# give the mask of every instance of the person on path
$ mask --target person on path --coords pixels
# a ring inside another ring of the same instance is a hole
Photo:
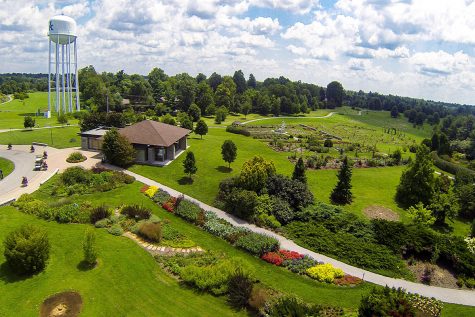
[[[4,171],[0,169],[0,179],[3,179],[4,177],[3,172]]]

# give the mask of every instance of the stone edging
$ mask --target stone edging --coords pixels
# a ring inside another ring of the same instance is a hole
[[[148,252],[153,255],[167,255],[184,254],[197,253],[206,252],[201,247],[185,248],[177,248],[162,246],[155,245],[148,242],[142,239],[134,233],[130,232],[126,232],[122,235],[134,241]]]

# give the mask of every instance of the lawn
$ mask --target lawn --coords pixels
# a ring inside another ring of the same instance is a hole
[[[15,167],[13,162],[7,159],[0,157],[0,171],[1,169],[3,173],[3,177],[5,177],[11,173],[14,169]]]
[[[66,126],[64,127],[52,128],[33,130],[19,130],[0,133],[0,144],[7,144],[10,142],[13,144],[30,144],[34,142],[46,143],[50,146],[57,148],[63,148],[76,147],[80,146],[80,136],[77,135],[79,128],[72,126]]]
[[[82,259],[81,243],[86,225],[72,224],[60,224],[43,221],[31,216],[23,214],[10,207],[1,207],[0,212],[0,240],[10,231],[24,223],[32,223],[42,226],[48,231],[52,245],[51,259],[45,271],[31,278],[21,279],[14,277],[5,265],[0,265],[0,292],[4,294],[0,300],[0,316],[35,316],[42,300],[52,294],[66,290],[76,290],[80,292],[84,300],[83,316],[221,316],[246,315],[242,312],[238,313],[227,307],[224,297],[216,297],[194,291],[182,285],[161,270],[150,255],[128,238],[112,236],[102,229],[95,229],[98,236],[100,255],[99,266],[92,270],[84,271],[79,269],[78,265]],[[156,215],[163,219],[169,219],[172,226],[207,250],[222,252],[233,257],[238,257],[253,268],[257,278],[264,284],[284,292],[294,294],[309,302],[341,306],[349,312],[356,312],[361,296],[369,291],[372,285],[368,284],[350,288],[322,284],[308,278],[299,276],[282,268],[271,265],[231,246],[226,242],[207,233],[158,207],[149,199],[139,192],[141,183],[135,183],[104,193],[97,193],[73,197],[77,201],[89,201],[115,206],[125,203],[137,203],[151,208]],[[445,305],[443,316],[472,316],[475,312],[475,308],[456,305]],[[55,177],[33,194],[37,198],[50,201],[58,200],[49,194]],[[3,254],[0,254],[0,263],[4,262]]]
[[[42,116],[35,116],[38,110],[42,112],[46,111],[48,107],[48,96],[47,92],[36,92],[32,93],[29,93],[29,98],[22,100],[15,99],[10,102],[4,104],[0,104],[0,114],[1,118],[0,123],[0,129],[23,128],[24,117],[29,115],[35,117],[36,123],[39,127],[44,127],[50,125],[58,125],[57,120],[57,115],[54,111],[51,118],[46,118]],[[77,124],[77,120],[73,119],[69,119],[69,124]]]
[[[194,241],[200,246],[208,250],[223,252],[232,257],[238,257],[248,264],[253,267],[257,278],[267,285],[284,292],[295,294],[307,301],[316,303],[337,305],[354,311],[359,303],[360,297],[371,288],[370,284],[349,288],[340,287],[319,283],[308,278],[299,276],[283,268],[273,266],[245,252],[235,248],[226,242],[190,224],[158,207],[148,198],[139,192],[141,184],[136,181],[134,184],[122,187],[106,193],[97,193],[75,197],[75,201],[90,201],[96,203],[104,203],[110,206],[117,206],[121,204],[130,204],[134,203],[143,205],[152,209],[154,213],[163,219],[169,219],[172,226]],[[37,198],[51,202],[58,199],[50,196],[51,186],[56,177],[42,187],[34,194]],[[136,261],[140,262],[145,261],[141,258],[151,258],[146,255],[137,256]],[[121,281],[113,279],[110,283],[120,287]],[[124,239],[109,235],[111,241]],[[65,229],[74,226],[85,227],[81,225],[63,225]],[[150,294],[156,297],[156,302],[161,302],[161,296]],[[211,311],[202,315],[212,315]],[[172,283],[165,279],[168,285]],[[112,244],[108,248],[115,248]],[[143,278],[150,278],[149,274]],[[141,249],[136,245],[134,248]],[[61,229],[60,225],[56,226]],[[123,263],[119,265],[127,265]]]

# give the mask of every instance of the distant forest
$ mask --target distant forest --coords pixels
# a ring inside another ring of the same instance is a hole
[[[358,109],[364,109],[388,111],[390,116],[394,118],[404,115],[415,127],[427,123],[434,126],[434,132],[440,138],[448,140],[453,150],[465,154],[470,159],[475,158],[475,106],[464,105],[391,95],[384,95],[372,92],[354,91],[345,90],[339,82],[334,81],[324,87],[299,81],[292,81],[282,76],[278,78],[267,78],[261,83],[251,74],[246,78],[241,70],[235,71],[233,76],[223,76],[214,72],[208,77],[200,72],[195,78],[186,73],[169,76],[161,68],[153,68],[147,76],[126,74],[123,70],[116,73],[104,72],[98,74],[92,65],[79,70],[79,85],[83,104],[92,111],[106,111],[107,105],[110,111],[121,112],[128,108],[133,108],[137,111],[154,111],[157,116],[178,111],[187,112],[192,104],[196,104],[200,109],[202,115],[214,115],[218,110],[242,114],[255,113],[266,115],[273,115],[307,113],[312,110],[325,108],[332,109],[345,105]],[[7,94],[35,91],[47,91],[47,74],[34,74],[13,73],[0,75],[0,93]]]

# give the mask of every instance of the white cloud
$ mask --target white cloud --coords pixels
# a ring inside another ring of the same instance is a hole
[[[412,56],[408,61],[415,66],[418,72],[424,74],[433,76],[442,75],[449,75],[455,73],[460,72],[464,70],[471,65],[470,57],[461,51],[452,54],[442,51],[435,52],[431,52],[417,53]]]

